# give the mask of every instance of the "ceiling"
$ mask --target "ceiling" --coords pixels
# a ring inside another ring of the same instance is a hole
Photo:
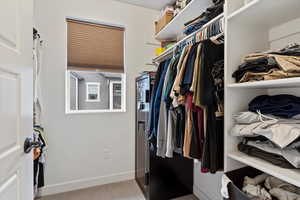
[[[131,4],[140,6],[152,9],[159,10],[163,9],[166,5],[171,4],[176,1],[174,0],[116,0],[118,1]]]

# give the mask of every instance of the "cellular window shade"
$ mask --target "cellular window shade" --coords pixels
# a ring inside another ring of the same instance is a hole
[[[91,70],[111,72],[124,72],[124,28],[98,24],[91,23],[69,19],[67,19],[68,29],[68,69],[87,70]]]

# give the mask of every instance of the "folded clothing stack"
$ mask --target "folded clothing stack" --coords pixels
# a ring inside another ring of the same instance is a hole
[[[255,53],[247,55],[243,60],[243,62],[238,68],[232,75],[233,78],[235,78],[236,82],[248,82],[252,81],[269,80],[294,77],[300,77],[300,44],[291,44],[284,48],[276,51],[268,51],[259,53]]]
[[[283,181],[279,179],[264,173],[253,178],[247,177],[249,176],[244,177],[243,188],[242,190],[252,199],[259,200],[270,200],[274,199],[271,197],[274,197],[279,200],[300,200],[300,188]]]
[[[300,168],[300,110],[300,98],[292,95],[281,94],[272,96],[262,95],[255,98],[249,103],[249,111],[237,113],[233,117],[236,123],[231,130],[231,135],[245,138],[238,146],[238,150],[251,156],[258,157],[284,168]]]
[[[223,12],[223,10],[224,0],[213,0],[214,5],[210,7],[198,17],[184,24],[185,25],[184,34],[188,35],[198,30],[199,29],[208,22]]]
[[[174,11],[175,9],[174,13],[174,17],[175,16],[183,10],[191,1],[192,0],[176,0],[175,4],[174,5]]]

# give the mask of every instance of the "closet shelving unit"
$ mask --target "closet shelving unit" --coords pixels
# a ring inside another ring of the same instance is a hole
[[[300,43],[300,4],[299,0],[253,0],[245,6],[243,0],[227,0],[225,4],[225,13],[218,16],[207,24],[203,26],[200,30],[184,38],[159,56],[153,59],[153,62],[158,62],[167,57],[171,56],[174,50],[179,44],[193,36],[215,21],[223,17],[225,18],[225,108],[224,151],[224,170],[225,172],[237,169],[247,165],[279,178],[296,186],[300,187],[300,169],[285,169],[274,165],[262,159],[252,157],[238,151],[237,146],[241,139],[237,137],[233,137],[229,133],[234,124],[232,116],[238,112],[244,111],[248,111],[248,103],[256,96],[267,94],[271,95],[280,94],[290,94],[300,96],[300,78],[293,78],[241,83],[236,83],[232,77],[232,73],[236,70],[241,63],[243,57],[250,53],[272,49],[282,48],[288,44],[296,42]],[[178,23],[175,17],[172,22],[161,31],[162,32],[155,36],[159,39],[173,37],[177,34],[169,27],[173,27],[172,23]],[[194,0],[190,3],[194,3],[200,0]],[[176,18],[180,18],[179,14]],[[182,13],[186,12],[183,9]]]
[[[183,42],[188,40],[193,37],[198,33],[203,30],[210,25],[224,17],[224,14],[222,13],[204,25],[199,30],[192,33],[193,34],[188,35],[181,40],[179,41],[171,47],[165,51],[160,55],[154,58],[153,61],[155,63],[160,61],[164,58],[171,56],[176,47],[180,45]],[[198,1],[200,0],[196,0]]]
[[[228,157],[234,160],[238,161],[247,165],[253,167],[271,175],[275,177],[277,177],[299,187],[300,185],[299,181],[300,179],[300,171],[297,169],[293,170],[289,169],[285,169],[274,165],[261,159],[260,159],[253,157],[247,156],[246,154],[239,152],[233,152],[228,154]]]
[[[279,79],[277,80],[270,80],[253,82],[237,83],[228,84],[228,86],[226,87],[233,88],[272,88],[288,88],[300,86],[300,78],[296,77],[298,78]]]
[[[300,78],[294,78],[253,82],[243,83],[236,83],[231,76],[241,63],[242,59],[246,54],[265,50],[282,48],[290,43],[296,42],[300,43],[300,28],[299,24],[300,20],[300,4],[299,0],[253,0],[245,6],[242,0],[227,0],[225,6],[225,102],[225,151],[225,171],[229,171],[237,169],[246,165],[253,167],[297,186],[300,187],[300,170],[296,169],[284,169],[258,158],[252,157],[238,151],[237,146],[241,139],[229,135],[230,130],[234,124],[232,117],[235,113],[248,110],[248,104],[255,96],[266,94],[272,95],[277,94],[290,94],[300,96]]]
[[[170,23],[165,26],[160,32],[155,35],[155,39],[162,41],[163,40],[176,40],[178,36],[181,36],[184,29],[184,23],[185,23],[197,17],[208,7],[212,5],[212,4],[211,0],[192,0],[185,8],[172,19]]]

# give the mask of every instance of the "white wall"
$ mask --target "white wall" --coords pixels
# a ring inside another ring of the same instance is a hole
[[[270,48],[275,50],[278,49],[284,48],[287,45],[293,43],[300,43],[300,29],[299,25],[300,21],[300,18],[298,18],[278,26],[272,28],[269,32],[269,36]]]
[[[44,42],[42,78],[43,86],[44,116],[44,124],[49,146],[47,154],[46,178],[46,187],[43,194],[56,193],[101,184],[133,178],[134,174],[134,79],[141,71],[154,68],[144,66],[153,58],[153,47],[145,45],[146,42],[154,42],[154,30],[153,23],[159,12],[110,0],[53,0],[49,1],[35,0],[35,23],[41,33]],[[88,19],[122,25],[126,26],[126,54],[125,59],[127,70],[127,113],[120,113],[87,114],[65,115],[65,91],[66,45],[66,25],[65,20],[66,16]],[[200,173],[200,164],[195,164],[194,193],[203,200],[220,200],[220,181],[221,173],[214,175]]]
[[[154,22],[159,12],[110,0],[35,0],[35,23],[41,34],[44,41],[42,80],[43,86],[44,116],[44,125],[48,140],[49,148],[47,153],[46,180],[46,187],[43,194],[54,193],[133,178],[134,174],[134,133],[135,129],[134,112],[135,93],[134,78],[142,71],[146,69],[145,64],[150,62],[154,55],[153,46],[146,46],[145,42],[154,42]],[[93,20],[122,25],[126,27],[126,49],[125,62],[127,69],[127,112],[123,113],[85,114],[65,115],[65,72],[67,60],[66,24],[65,20],[66,16]]]
[[[200,164],[199,162],[194,164],[194,185],[193,190],[194,188],[194,194],[201,200],[221,200],[222,198],[220,191],[221,191],[221,178],[223,173],[219,172],[215,174],[209,174],[211,173],[204,174],[200,172],[201,170],[201,162]]]

